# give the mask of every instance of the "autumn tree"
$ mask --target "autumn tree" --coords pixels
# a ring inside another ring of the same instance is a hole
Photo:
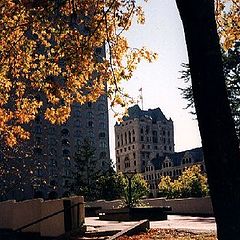
[[[208,176],[208,180],[217,227],[218,239],[223,240],[237,239],[240,235],[240,208],[239,204],[240,200],[240,157],[239,144],[236,133],[226,90],[220,46],[220,40],[225,48],[229,48],[239,37],[239,2],[234,0],[230,1],[217,1],[217,9],[216,13],[219,24],[219,32],[222,39],[219,39],[215,17],[214,0],[176,0],[184,28],[186,41],[188,52],[190,69],[192,82],[193,96],[201,136],[205,162]]]
[[[207,178],[201,171],[201,169],[199,165],[193,165],[193,166],[186,168],[178,178],[178,179],[173,180],[168,176],[162,177],[160,182],[159,185],[159,192],[161,196],[165,196],[169,198],[178,198],[183,197],[181,198],[192,197],[203,197],[207,195],[209,190],[208,189]]]
[[[108,82],[108,95],[112,102],[112,107],[116,104],[125,105],[124,98],[128,98],[119,85],[120,80],[129,80],[138,63],[143,59],[152,60],[156,58],[156,54],[152,54],[144,48],[138,49],[130,47],[126,39],[121,33],[130,28],[133,19],[137,19],[137,23],[144,23],[144,16],[141,7],[137,5],[136,0],[75,0],[71,1],[61,0],[0,0],[0,128],[1,138],[10,146],[16,145],[18,140],[29,138],[29,132],[23,127],[37,116],[40,111],[44,112],[45,118],[52,123],[60,124],[66,121],[71,112],[71,103],[76,102],[82,104],[89,101],[96,101],[100,95],[104,93],[106,84]]]

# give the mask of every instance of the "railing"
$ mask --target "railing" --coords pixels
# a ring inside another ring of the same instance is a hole
[[[76,207],[77,207],[77,227],[81,226],[80,225],[80,205],[82,205],[85,203],[78,203],[71,205],[71,201],[70,204],[70,206],[67,206],[63,208],[63,209],[53,213],[41,218],[30,223],[25,225],[18,228],[13,232],[17,233],[22,231],[22,230],[34,225],[43,221],[50,218],[62,213],[64,213],[64,218],[65,232],[71,231],[72,229],[72,218],[71,212],[70,210]],[[70,224],[67,222],[70,221]],[[66,217],[67,216],[69,217]]]

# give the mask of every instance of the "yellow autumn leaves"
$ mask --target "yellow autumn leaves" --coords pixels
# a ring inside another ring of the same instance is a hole
[[[90,101],[96,101],[106,90],[107,82],[109,86],[108,94],[111,98],[113,105],[117,104],[124,105],[121,100],[124,93],[120,91],[119,82],[130,79],[134,70],[141,59],[153,60],[156,56],[145,49],[131,51],[126,39],[122,37],[121,33],[129,28],[136,15],[138,23],[144,23],[144,16],[142,8],[136,4],[135,0],[90,0],[56,1],[45,0],[40,2],[28,0],[15,1],[11,0],[0,0],[0,96],[0,110],[1,116],[0,133],[6,143],[11,146],[15,145],[19,140],[28,138],[29,134],[23,126],[34,120],[41,110],[47,120],[54,124],[63,124],[71,114],[71,104],[75,102],[84,103]]]
[[[229,48],[233,47],[234,43],[240,39],[240,4],[239,0],[216,0],[216,21],[218,26],[218,30],[220,37],[220,41],[224,49],[224,50],[228,50]]]
[[[119,85],[122,80],[130,80],[140,60],[144,59],[151,62],[158,56],[145,48],[137,49],[130,48],[127,39],[122,36],[122,32],[128,30],[135,19],[139,23],[143,24],[145,20],[144,14],[142,9],[135,0],[77,0],[69,1],[47,0],[40,1],[24,0],[17,1],[11,0],[0,0],[0,109],[1,115],[0,134],[8,145],[13,146],[19,139],[26,139],[29,135],[22,126],[33,120],[40,110],[51,123],[60,124],[66,121],[71,113],[71,104],[75,102],[83,104],[89,101],[96,101],[105,91],[108,83],[107,93],[111,101],[112,107],[119,105],[126,108],[128,103],[132,101]],[[236,14],[239,4],[237,0],[219,0],[216,13],[220,31],[225,47],[230,47],[232,43],[239,35],[239,14]],[[231,2],[230,8],[225,8],[227,2]]]

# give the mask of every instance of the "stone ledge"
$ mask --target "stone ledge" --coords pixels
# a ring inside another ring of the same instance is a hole
[[[142,221],[138,221],[140,222],[128,228],[123,230],[109,238],[109,240],[114,240],[121,236],[125,235],[129,236],[137,234],[141,232],[146,232],[150,227],[150,225],[149,220],[140,220]]]

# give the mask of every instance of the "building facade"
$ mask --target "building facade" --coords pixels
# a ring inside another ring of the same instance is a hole
[[[53,197],[59,197],[64,195],[68,192],[73,179],[73,173],[76,165],[74,156],[85,139],[90,143],[95,150],[96,169],[103,172],[109,168],[110,164],[109,137],[109,129],[108,108],[107,97],[103,94],[95,104],[90,102],[84,105],[73,104],[70,119],[64,125],[53,125],[46,121],[42,115],[38,116],[34,122],[29,125],[29,129],[31,133],[31,140],[26,144],[24,150],[29,152],[28,157],[13,158],[9,166],[10,170],[19,163],[27,167],[28,171],[24,173],[25,181],[18,186],[13,187],[2,198],[3,200],[10,199],[15,199],[19,200],[37,197],[49,198],[49,194]],[[16,175],[14,180],[14,173],[11,177],[14,182],[19,181],[22,177],[23,167],[19,166],[19,176]],[[8,175],[4,184],[6,188],[11,185],[9,181]]]
[[[203,154],[202,148],[197,148],[189,150],[168,154],[154,158],[150,162],[149,160],[142,174],[144,178],[149,184],[150,191],[152,196],[156,197],[158,193],[158,185],[160,181],[162,176],[169,176],[173,179],[177,179],[182,173],[185,169],[195,164],[198,164],[203,172],[206,172]]]
[[[174,179],[178,178],[184,169],[194,164],[200,164],[202,171],[205,171],[205,167],[202,149],[201,148],[197,148],[181,152],[174,152],[174,127],[172,119],[167,119],[159,108],[154,109],[150,109],[146,111],[140,109],[138,105],[129,108],[128,117],[124,117],[122,123],[115,123],[115,140],[116,164],[117,172],[121,172],[123,173],[131,171],[131,172],[142,173],[145,180],[149,183],[150,193],[152,196],[156,197],[158,192],[158,185],[162,176],[169,176]]]
[[[124,117],[123,121],[120,123],[116,123],[115,128],[115,142],[116,160],[116,164],[117,172],[129,172],[127,171],[143,172],[148,162],[155,157],[162,156],[167,153],[174,153],[174,133],[173,122],[171,119],[167,119],[159,108],[155,109],[150,109],[146,111],[140,109],[138,105],[136,105],[128,109],[128,117]]]

